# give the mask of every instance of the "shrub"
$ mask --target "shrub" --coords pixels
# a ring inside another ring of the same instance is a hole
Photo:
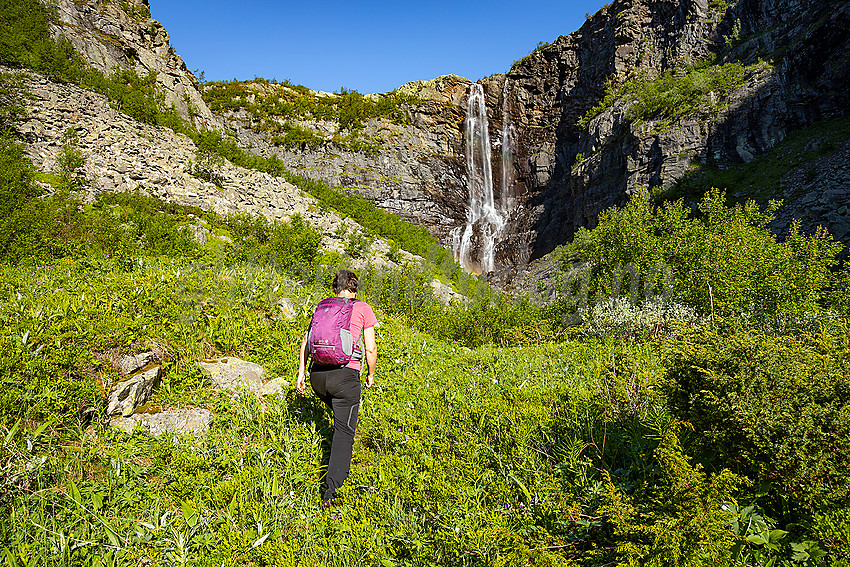
[[[714,115],[724,106],[720,101],[745,84],[748,79],[769,64],[760,61],[748,66],[737,63],[717,64],[710,58],[696,64],[672,69],[656,77],[650,77],[645,70],[639,70],[635,76],[621,83],[609,79],[606,83],[603,98],[596,106],[586,112],[577,123],[578,128],[586,128],[591,120],[618,100],[630,103],[627,113],[628,119],[636,121],[659,119],[670,122],[689,117],[707,118]]]
[[[653,453],[658,464],[654,471],[641,481],[632,494],[624,492],[612,482],[611,476],[607,475],[601,510],[612,524],[618,564],[636,566],[698,565],[727,563],[735,538],[733,533],[728,529],[729,519],[723,507],[731,501],[740,480],[726,469],[713,476],[704,472],[699,464],[692,465],[680,446],[675,426],[662,433],[661,441]]]
[[[597,303],[591,306],[579,309],[579,315],[584,324],[580,334],[589,337],[600,337],[607,336],[630,339],[642,338],[647,339],[672,332],[682,324],[703,325],[704,319],[697,314],[694,309],[675,301],[652,300],[636,304],[623,297]]]
[[[34,173],[32,164],[20,145],[5,137],[0,136],[0,263],[15,263],[28,258],[35,259],[44,258],[50,254],[50,245],[44,230],[44,220],[38,213],[38,196],[40,191],[34,182]]]
[[[758,483],[770,483],[769,499],[773,512],[793,521],[819,506],[845,502],[850,490],[850,473],[846,465],[850,457],[850,345],[850,327],[843,322],[811,334],[803,333],[798,336],[775,337],[738,329],[727,333],[706,329],[686,332],[680,341],[670,342],[665,353],[666,378],[669,383],[669,399],[672,410],[678,418],[692,423],[696,432],[693,443],[699,457],[716,467],[728,467],[749,477]]]
[[[644,188],[622,208],[614,207],[600,214],[597,227],[591,230],[580,229],[564,253],[568,257],[577,257],[591,262],[594,268],[590,291],[597,297],[609,295],[625,265],[635,265],[644,273],[653,273],[658,280],[652,284],[658,287],[662,274],[655,269],[660,265],[671,266],[674,275],[673,289],[675,296],[701,313],[738,317],[744,312],[769,320],[784,312],[797,315],[820,312],[833,276],[829,270],[836,264],[835,256],[842,247],[823,228],[810,236],[801,235],[795,222],[786,241],[779,242],[767,227],[780,203],[772,202],[763,212],[754,201],[727,207],[724,192],[715,189],[707,193],[699,205],[699,216],[691,217],[681,200],[653,207],[649,192]]]

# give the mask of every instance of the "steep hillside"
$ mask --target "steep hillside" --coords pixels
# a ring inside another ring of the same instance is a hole
[[[449,231],[465,219],[467,196],[463,150],[463,127],[465,100],[471,81],[450,75],[404,85],[394,93],[365,95],[354,93],[327,93],[312,91],[304,87],[264,81],[209,83],[202,87],[204,97],[235,134],[241,144],[262,155],[277,155],[289,170],[366,197],[382,208],[423,225],[446,243]],[[379,106],[382,102],[396,107],[392,115],[379,112],[363,112],[362,106]]]
[[[142,77],[151,72],[156,73],[156,82],[163,89],[165,105],[175,107],[184,118],[192,121],[203,127],[213,127],[217,125],[217,121],[200,96],[197,79],[171,47],[169,33],[159,22],[151,17],[148,0],[58,0],[52,4],[57,9],[58,21],[52,23],[53,35],[67,38],[90,65],[107,74],[119,69],[133,70]]]

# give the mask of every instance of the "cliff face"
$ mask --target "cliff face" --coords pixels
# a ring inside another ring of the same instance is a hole
[[[119,70],[134,70],[141,76],[146,76],[151,70],[157,74],[157,82],[162,88],[167,106],[173,105],[184,118],[193,120],[199,127],[209,128],[216,126],[218,122],[201,97],[196,77],[190,72],[181,58],[172,49],[168,32],[158,21],[150,17],[148,0],[57,0],[52,3],[56,7],[59,21],[53,30],[54,34],[66,37],[89,64],[107,74]]]
[[[516,174],[528,197],[513,222],[512,233],[524,236],[514,246],[533,259],[553,249],[581,226],[592,227],[599,212],[625,199],[639,185],[668,188],[695,166],[721,166],[750,161],[773,148],[791,132],[818,121],[846,114],[850,76],[848,33],[850,26],[850,3],[764,0],[743,0],[733,7],[703,0],[655,1],[620,0],[601,10],[578,31],[535,53],[510,69],[507,80],[515,85],[510,103],[521,139]],[[659,119],[633,120],[628,112],[634,101],[626,98],[615,100],[584,128],[577,125],[579,119],[601,99],[606,79],[621,82],[642,72],[649,78],[710,56],[717,56],[717,63],[738,62],[752,67],[745,81],[716,103],[719,109],[713,117],[684,117],[663,122]],[[759,58],[772,60],[772,64],[757,65]],[[814,226],[826,218],[809,219]],[[833,236],[847,240],[847,232]]]
[[[622,204],[640,185],[667,189],[698,167],[721,167],[751,161],[771,150],[790,133],[818,121],[843,115],[848,104],[850,1],[744,0],[732,5],[720,0],[617,0],[589,18],[580,29],[516,62],[507,74],[482,79],[489,119],[494,191],[498,200],[508,193],[513,204],[495,253],[502,277],[567,240],[580,227],[594,227],[598,213],[614,204]],[[449,246],[451,230],[465,225],[469,198],[463,132],[470,81],[451,76],[403,86],[400,91],[420,95],[421,101],[406,106],[410,124],[400,125],[372,119],[365,132],[382,144],[376,155],[329,147],[319,150],[293,151],[272,147],[236,120],[230,123],[261,152],[276,152],[292,170],[366,196],[380,206],[427,226]],[[614,85],[684,73],[698,65],[722,70],[727,63],[746,70],[727,91],[710,92],[700,111],[671,119],[664,116],[635,117],[631,95],[616,96],[586,124],[579,121],[604,98],[607,83]],[[807,214],[805,230],[821,223],[831,227],[836,238],[850,241],[850,219],[827,219],[845,197],[836,196],[817,214]],[[805,196],[778,186],[776,196],[787,200],[780,233]]]
[[[401,122],[384,118],[367,120],[357,135],[376,144],[378,151],[360,151],[328,143],[317,149],[289,149],[271,144],[268,137],[257,132],[251,116],[243,111],[222,113],[226,127],[235,132],[240,144],[262,155],[276,154],[290,171],[328,184],[372,200],[379,206],[413,222],[427,226],[432,233],[444,240],[448,239],[448,232],[464,220],[466,215],[465,165],[463,159],[463,123],[465,116],[465,99],[471,83],[468,79],[448,74],[429,81],[418,81],[404,85],[396,92],[415,97],[417,103],[403,105],[405,120]],[[339,132],[339,125],[332,122],[295,120],[299,125],[327,139]],[[268,96],[288,89],[278,85],[247,83],[246,89]],[[288,116],[278,118],[278,122],[293,122]],[[325,93],[312,92],[311,96],[322,97]]]

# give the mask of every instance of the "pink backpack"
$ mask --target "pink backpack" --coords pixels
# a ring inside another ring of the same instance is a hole
[[[358,300],[338,297],[331,297],[321,301],[315,309],[311,321],[308,336],[308,347],[310,356],[315,364],[333,366],[343,366],[352,360],[361,360],[363,350],[361,346],[362,338],[355,346],[350,326],[354,303]]]

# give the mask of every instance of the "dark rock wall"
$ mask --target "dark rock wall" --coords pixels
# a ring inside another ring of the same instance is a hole
[[[598,213],[611,205],[623,203],[638,185],[670,187],[694,162],[715,165],[750,161],[774,147],[790,132],[820,120],[845,114],[848,102],[849,2],[816,2],[745,0],[725,11],[709,7],[705,1],[643,2],[626,0],[605,7],[576,32],[563,37],[514,66],[507,76],[514,83],[522,156],[515,162],[527,196],[521,212],[515,216],[512,231],[525,242],[512,242],[505,251],[506,260],[540,257],[571,236],[579,226],[593,227]],[[581,130],[575,122],[601,99],[607,78],[623,78],[640,68],[652,75],[713,54],[723,61],[757,62],[759,57],[774,60],[773,68],[766,65],[728,98],[728,107],[713,121],[683,119],[665,128],[651,122],[632,123],[626,118],[627,101],[618,101]],[[739,41],[732,41],[737,26]]]

